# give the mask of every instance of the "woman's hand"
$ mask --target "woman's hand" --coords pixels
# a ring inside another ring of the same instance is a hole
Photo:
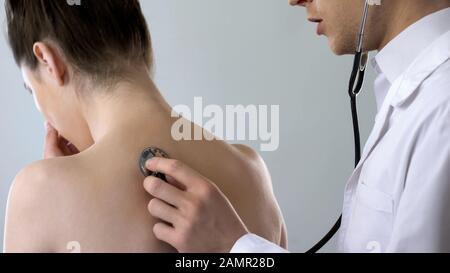
[[[153,230],[155,235],[158,239],[171,245],[179,251],[192,253],[219,252],[224,253],[230,251],[238,239],[249,233],[246,227],[225,195],[209,180],[179,161],[161,158],[154,158],[146,164],[149,170],[166,174],[169,184],[156,177],[149,177],[145,179],[144,186],[148,193],[155,197],[149,204],[148,208],[152,216],[163,221],[156,224]]]
[[[46,130],[46,134],[44,148],[44,159],[74,155],[79,153],[78,149],[72,144],[60,135],[58,132],[50,123],[46,122],[45,124]]]

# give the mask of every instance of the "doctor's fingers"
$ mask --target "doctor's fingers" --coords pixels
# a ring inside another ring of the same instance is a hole
[[[191,191],[201,187],[206,184],[210,184],[208,180],[196,171],[191,168],[182,162],[178,160],[176,160],[156,157],[146,162],[146,167],[151,171],[156,172],[163,173],[170,176],[185,187],[187,191]]]
[[[177,208],[181,207],[187,203],[187,197],[185,192],[166,182],[156,177],[150,176],[144,180],[144,187],[147,192],[154,197],[163,201]]]
[[[161,200],[156,198],[154,198],[149,202],[148,206],[148,210],[152,216],[174,226],[179,222],[180,222],[181,217],[179,211],[177,211],[177,209]]]
[[[165,223],[160,222],[160,223],[155,224],[153,228],[153,232],[156,238],[161,241],[165,242],[173,246],[177,245],[177,235],[175,231],[175,228]]]

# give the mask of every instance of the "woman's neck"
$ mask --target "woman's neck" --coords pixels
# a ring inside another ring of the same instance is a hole
[[[149,134],[155,131],[156,128],[166,125],[165,121],[170,120],[171,108],[161,95],[151,79],[148,76],[143,78],[118,84],[113,90],[105,90],[104,95],[97,95],[92,99],[87,101],[83,111],[92,142],[87,148],[104,141],[115,142],[128,142],[131,138],[135,144],[139,145],[140,134],[144,138]]]

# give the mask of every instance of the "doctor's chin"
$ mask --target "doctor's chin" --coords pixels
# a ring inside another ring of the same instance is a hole
[[[117,265],[130,268],[125,259],[149,261],[156,271],[179,272],[284,272],[300,263],[318,263],[313,259],[353,259],[355,253],[366,253],[357,259],[384,259],[398,253],[434,254],[450,253],[450,41],[450,0],[323,0],[249,1],[77,0],[0,0],[0,19],[4,33],[0,39],[0,151],[0,225],[2,252],[0,259],[6,260],[40,257],[39,262],[57,255],[63,259],[91,259],[96,254],[95,263],[111,264],[110,255],[115,253]]]

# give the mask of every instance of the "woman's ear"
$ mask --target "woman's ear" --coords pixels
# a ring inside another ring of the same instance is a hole
[[[64,85],[65,74],[67,69],[65,62],[61,55],[54,49],[46,44],[42,42],[36,42],[33,46],[33,52],[35,56],[39,62],[49,74],[56,82],[60,86]]]

